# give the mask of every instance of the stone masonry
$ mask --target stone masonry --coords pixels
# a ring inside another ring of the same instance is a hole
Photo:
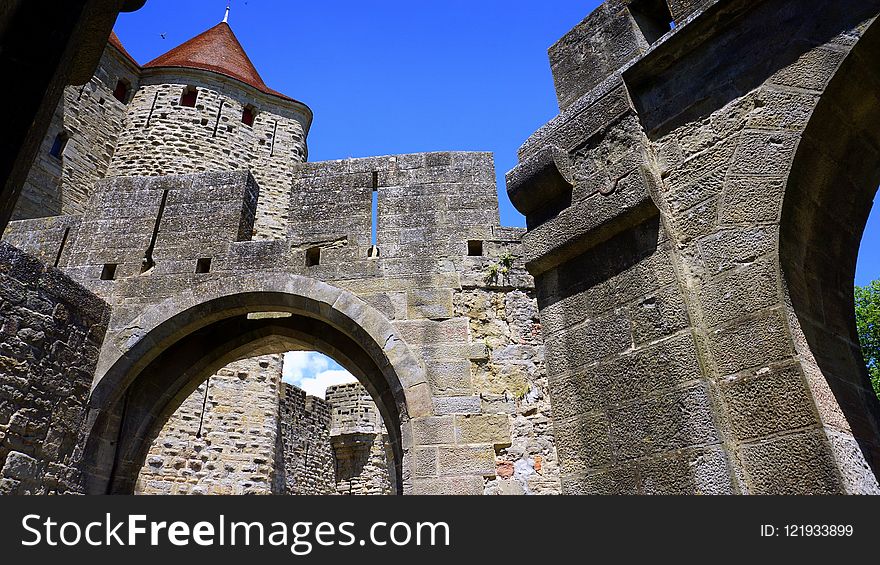
[[[280,356],[268,356],[237,362],[229,365],[211,377],[186,400],[168,421],[152,444],[144,466],[139,475],[134,494],[271,494],[276,489],[276,446],[283,440],[279,436],[279,392]]]
[[[82,429],[85,404],[109,316],[108,306],[55,268],[47,268],[39,261],[4,243],[0,243],[0,407],[0,494],[63,494],[80,492],[79,458],[81,454],[80,435]]]
[[[331,405],[322,399],[307,395],[302,390],[283,382],[281,388],[281,448],[276,454],[276,465],[280,483],[274,492],[292,495],[324,495],[336,493],[336,474],[330,426],[331,418]]]
[[[391,494],[389,467],[394,467],[393,454],[388,443],[387,433],[378,410],[366,390],[358,383],[328,387],[326,396],[331,408],[332,417],[330,434],[335,462],[336,490],[339,494],[348,495],[364,494],[368,495]]]
[[[877,28],[878,2],[789,0],[680,2],[608,0],[549,50],[562,113],[532,136],[520,150],[521,164],[508,174],[508,192],[530,227],[523,240],[528,270],[535,276],[545,341],[564,493],[727,494],[879,493],[880,409],[868,386],[853,322],[852,283],[860,235],[880,177],[865,162],[877,163]]]
[[[359,392],[355,399],[340,398],[332,392],[338,387],[328,388],[328,396],[336,402],[333,408],[328,401],[306,395],[302,390],[281,381],[281,355],[257,357],[232,363],[213,375],[192,394],[167,421],[152,444],[135,489],[135,494],[264,494],[311,495],[337,493],[336,469],[343,464],[334,453],[335,435],[345,432],[331,427],[331,415],[341,410],[350,412],[359,399],[358,405],[369,404],[371,413],[376,414],[376,408],[361,385],[343,385]],[[389,494],[388,468],[383,467],[362,481],[383,483],[386,489],[363,494]]]
[[[527,218],[527,230],[500,226],[492,156],[482,152],[439,152],[308,163],[306,141],[312,116],[307,106],[267,88],[225,22],[142,67],[111,44],[91,85],[66,92],[0,254],[5,335],[0,382],[0,484],[9,492],[131,493],[151,482],[162,492],[198,490],[202,479],[223,492],[325,490],[414,494],[880,494],[880,406],[868,383],[854,324],[852,287],[859,240],[880,181],[880,23],[880,0],[608,0],[549,49],[560,114],[526,141],[507,180],[509,198]],[[365,387],[332,392],[354,403],[338,413],[258,375],[280,354],[295,349],[331,355]],[[315,456],[304,436],[324,436],[322,422],[338,423],[332,486],[327,448]],[[246,407],[223,403],[246,392],[259,400]],[[121,102],[111,96],[123,77],[133,89]],[[52,154],[62,127],[68,138],[63,153]],[[238,453],[236,442],[267,453]],[[197,436],[206,423],[215,436]]]

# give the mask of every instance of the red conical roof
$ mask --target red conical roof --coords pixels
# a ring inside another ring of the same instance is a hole
[[[133,63],[137,66],[139,66],[137,62],[128,52],[124,47],[119,38],[112,30],[109,40],[110,45],[114,46],[118,50],[127,58]]]
[[[291,100],[291,98],[269,88],[262,79],[228,24],[222,21],[217,25],[146,64],[144,68],[170,67],[199,69],[214,72],[243,82],[265,93]]]

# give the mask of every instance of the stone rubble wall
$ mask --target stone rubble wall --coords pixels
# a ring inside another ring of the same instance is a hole
[[[65,494],[81,492],[78,450],[84,413],[99,352],[109,318],[109,309],[106,304],[56,269],[47,268],[37,259],[6,243],[0,243],[0,494]]]
[[[496,444],[496,478],[486,479],[485,494],[560,494],[559,464],[553,436],[552,416],[544,356],[544,348],[536,298],[533,290],[470,289],[456,292],[454,299],[456,313],[468,318],[472,336],[486,345],[485,357],[472,360],[472,372],[477,387],[481,392],[483,412],[494,416],[482,424],[489,427],[510,428],[510,442]]]
[[[153,442],[137,482],[135,494],[273,494],[276,482],[275,450],[278,441],[280,415],[278,398],[280,382],[281,355],[259,357],[232,363],[213,376],[190,395],[165,424],[157,438]]]
[[[376,407],[363,387],[358,383],[328,388],[328,401],[306,395],[304,391],[281,381],[280,356],[264,356],[230,364],[193,392],[171,417],[153,442],[138,480],[135,494],[274,494],[297,495],[360,494],[390,494],[389,462],[390,448]],[[358,424],[342,428],[340,422]]]
[[[336,493],[336,474],[330,434],[331,408],[327,401],[307,395],[304,391],[286,383],[282,383],[280,400],[281,406],[281,417],[280,421],[282,445],[276,452],[280,480],[275,492],[279,494],[298,495],[323,495]]]
[[[83,86],[67,87],[53,117],[52,122],[23,188],[12,219],[36,218],[66,214],[78,214],[85,211],[95,183],[106,175],[118,142],[122,138],[126,120],[127,105],[113,97],[119,79],[127,80],[133,93],[139,83],[139,69],[113,46],[107,45],[93,79]],[[70,139],[60,158],[49,155],[56,137],[62,131],[68,132]]]

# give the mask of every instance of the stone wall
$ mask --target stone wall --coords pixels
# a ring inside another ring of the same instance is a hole
[[[281,238],[286,235],[290,194],[294,167],[307,158],[306,139],[311,117],[304,105],[261,93],[236,81],[206,72],[168,69],[160,71],[146,70],[139,88],[128,106],[125,134],[119,141],[107,176],[149,176],[180,175],[198,172],[250,171],[260,184],[261,194],[254,234],[259,239]],[[195,108],[180,106],[181,95],[187,87],[197,87],[198,96]],[[252,127],[242,123],[242,114],[246,105],[257,111]]]
[[[280,401],[280,423],[282,444],[276,453],[279,481],[276,493],[294,495],[319,495],[335,493],[336,475],[330,435],[331,407],[325,400],[307,395],[301,390],[286,383],[282,383]]]
[[[40,261],[5,243],[0,243],[0,494],[63,494],[80,492],[80,477],[78,443],[93,374],[109,316],[107,305],[56,269],[46,268]]]
[[[336,469],[336,492],[345,495],[380,495],[391,494],[392,490],[388,469],[393,469],[393,457],[384,425],[375,403],[360,383],[329,386],[325,395],[332,409],[332,420],[330,433]]]
[[[472,336],[485,346],[485,355],[472,360],[472,373],[479,389],[484,413],[494,415],[482,422],[461,418],[461,433],[468,435],[470,426],[483,426],[493,429],[500,441],[496,445],[496,478],[486,479],[485,494],[560,494],[559,466],[553,432],[553,423],[544,356],[544,348],[536,299],[532,290],[505,290],[500,287],[495,289],[464,289],[454,295],[456,313],[468,318]],[[509,443],[503,432],[510,427]]]
[[[102,181],[86,215],[14,222],[5,237],[55,261],[112,304],[114,336],[106,346],[123,347],[143,331],[137,317],[165,301],[202,297],[207,290],[243,274],[272,273],[272,281],[287,272],[326,281],[353,292],[384,315],[424,365],[432,401],[399,432],[413,438],[418,463],[403,459],[404,492],[485,492],[487,483],[509,473],[510,464],[522,467],[511,492],[553,492],[553,486],[539,486],[547,472],[547,485],[553,485],[552,435],[540,419],[548,410],[531,405],[544,400],[540,378],[540,345],[527,335],[536,322],[526,306],[534,284],[523,268],[520,245],[522,230],[498,227],[494,205],[494,175],[489,155],[482,154],[428,154],[303,165],[293,200],[310,202],[291,223],[291,238],[283,241],[248,241],[260,188],[246,173],[213,173],[176,177],[115,178]],[[491,342],[470,319],[477,314],[463,307],[462,291],[486,291],[494,297],[476,302],[484,308],[495,308],[502,295],[511,294],[511,307],[502,316],[516,340]],[[379,257],[368,255],[370,196],[373,184],[379,184]],[[507,388],[484,376],[485,371],[503,374],[525,372],[532,381]],[[342,188],[365,197],[352,200],[330,197]],[[308,264],[308,252],[316,242],[321,252],[318,264]],[[202,257],[212,260],[206,272],[198,270]],[[510,436],[515,423],[519,436],[515,445]],[[153,259],[153,266],[144,271],[147,254]],[[104,277],[107,266],[115,266],[112,276]],[[506,393],[513,403],[497,401]]]
[[[17,222],[6,233],[9,241],[30,242],[37,231],[52,234],[52,241],[43,241],[41,253],[56,257],[64,268],[113,305],[114,345],[129,347],[132,328],[141,327],[137,317],[165,301],[204,295],[202,291],[238,277],[272,273],[272,280],[292,274],[327,283],[356,294],[392,324],[400,338],[424,364],[426,379],[419,389],[433,397],[423,421],[411,422],[425,457],[440,457],[418,471],[419,492],[484,492],[485,477],[496,477],[495,442],[511,428],[487,428],[475,422],[500,420],[495,413],[483,413],[482,383],[474,377],[472,360],[486,358],[486,343],[472,332],[469,318],[455,309],[453,296],[462,289],[495,288],[498,292],[531,291],[534,282],[523,269],[519,244],[523,230],[499,227],[491,155],[479,153],[440,153],[303,164],[298,166],[289,208],[298,212],[290,218],[289,235],[286,240],[256,241],[249,239],[262,191],[245,172],[215,173],[174,177],[116,177],[100,182],[89,212],[80,219],[63,217]],[[369,255],[371,194],[378,192],[378,256]],[[474,428],[467,438],[457,438],[451,431],[457,418]],[[450,432],[436,436],[423,432],[424,427],[449,426]],[[503,283],[487,282],[487,274],[505,271]],[[101,280],[106,265],[116,265],[113,278]],[[209,272],[198,271],[202,258],[211,259]],[[148,250],[155,266],[143,271]],[[507,253],[512,253],[509,267],[498,267]],[[319,259],[311,265],[310,252],[319,249]],[[389,430],[389,439],[395,434],[410,434],[409,430]]]
[[[93,191],[94,183],[105,176],[126,123],[127,103],[116,99],[113,94],[120,79],[126,81],[131,87],[130,98],[138,86],[139,68],[113,45],[107,45],[94,76],[89,82],[81,86],[68,86],[55,112],[49,129],[25,183],[12,219],[35,218],[65,214],[78,214],[83,212]],[[57,135],[65,131],[69,136],[69,142],[59,158],[50,154]]]
[[[279,440],[279,425],[280,417],[278,400],[281,369],[281,356],[266,356],[232,363],[207,380],[183,403],[165,424],[151,446],[137,483],[135,494],[273,494],[276,482],[275,450]]]
[[[154,441],[138,478],[135,494],[271,494],[304,495],[349,494],[391,494],[389,471],[390,446],[375,404],[361,384],[343,385],[328,388],[326,400],[306,395],[304,391],[280,381],[280,356],[264,356],[230,364],[193,392],[167,421]]]
[[[879,493],[880,409],[870,391],[853,333],[852,283],[858,239],[879,179],[847,157],[876,142],[876,134],[860,130],[871,120],[854,85],[876,84],[877,6],[846,0],[832,4],[818,0],[624,2],[608,0],[556,45],[550,53],[562,112],[528,139],[520,150],[521,164],[508,174],[508,192],[530,227],[523,240],[528,270],[534,275],[547,347],[547,359],[564,492],[584,494]],[[804,133],[827,98],[826,124],[806,148]],[[837,90],[825,91],[830,80],[844,68],[851,67]],[[801,151],[802,171],[791,172]],[[673,31],[664,26],[672,17],[679,23]],[[646,33],[646,15],[657,33]]]

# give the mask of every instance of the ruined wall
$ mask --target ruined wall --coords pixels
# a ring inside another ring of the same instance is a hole
[[[134,490],[136,494],[273,494],[276,480],[275,450],[279,440],[279,393],[281,366],[281,356],[266,356],[232,363],[211,377],[192,394],[168,420],[152,444]]]
[[[93,374],[109,316],[107,305],[58,270],[46,268],[40,261],[5,243],[0,243],[0,383],[0,494],[60,494],[81,492],[77,447]]]
[[[279,482],[275,492],[279,494],[298,495],[322,495],[335,493],[335,468],[330,435],[331,407],[325,400],[307,395],[302,390],[282,382],[280,400],[280,431],[281,444],[276,450],[276,464],[279,469],[277,473]]]
[[[153,176],[189,174],[197,172],[250,171],[260,184],[261,195],[254,235],[261,239],[285,237],[293,167],[307,158],[306,138],[311,118],[307,108],[303,105],[267,95],[231,79],[205,72],[178,69],[158,71],[145,69],[140,87],[128,107],[125,135],[120,139],[107,176]],[[195,108],[179,104],[184,90],[192,85],[199,90]],[[257,113],[252,127],[242,123],[244,106],[254,107]]]
[[[393,467],[393,458],[386,431],[377,407],[361,384],[353,383],[328,387],[326,397],[332,411],[332,420],[330,434],[335,462],[336,492],[345,495],[381,495],[393,493],[388,469]]]
[[[113,97],[119,79],[127,80],[133,93],[138,87],[139,70],[133,62],[113,46],[107,45],[93,78],[83,86],[68,86],[56,110],[50,127],[28,176],[13,215],[13,219],[35,218],[65,214],[79,214],[85,210],[95,182],[105,176],[126,122],[127,105]],[[57,135],[63,131],[70,136],[66,148],[58,158],[50,154]]]

